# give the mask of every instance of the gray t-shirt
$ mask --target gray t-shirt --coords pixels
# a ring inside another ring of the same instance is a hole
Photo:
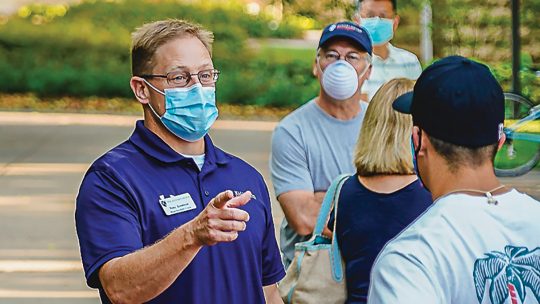
[[[315,100],[311,100],[284,118],[278,125],[273,133],[270,166],[272,180],[276,196],[292,190],[319,191],[326,191],[334,178],[341,174],[352,174],[356,171],[352,160],[355,146],[368,104],[360,101],[361,111],[357,116],[350,120],[345,121],[336,119],[325,112],[318,106]],[[299,236],[288,224],[285,218],[281,226],[280,243],[284,263],[286,268],[294,256],[294,244],[307,240],[309,236]]]

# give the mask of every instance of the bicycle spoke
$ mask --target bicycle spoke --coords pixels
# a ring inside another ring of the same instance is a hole
[[[505,94],[505,132],[507,139],[505,143],[495,157],[495,171],[498,176],[517,176],[525,174],[537,165],[540,160],[540,115],[531,111],[532,103],[521,96],[509,93],[511,94]]]

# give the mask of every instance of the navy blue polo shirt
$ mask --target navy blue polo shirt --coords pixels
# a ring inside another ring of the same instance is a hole
[[[83,264],[88,286],[99,289],[102,301],[109,303],[99,281],[98,271],[103,264],[115,257],[120,257],[155,243],[176,228],[190,221],[202,211],[212,198],[222,191],[231,190],[241,192],[252,191],[252,200],[240,208],[249,213],[250,217],[247,227],[234,242],[217,244],[213,246],[204,246],[172,285],[149,303],[264,303],[263,286],[274,284],[284,277],[284,272],[275,236],[268,190],[262,177],[252,166],[214,146],[209,136],[205,136],[205,162],[200,172],[194,161],[177,153],[158,137],[144,126],[143,121],[138,121],[134,132],[129,139],[111,150],[94,162],[84,177],[77,199],[75,217]],[[189,193],[195,204],[195,209],[167,216],[160,204],[160,198],[180,195]]]

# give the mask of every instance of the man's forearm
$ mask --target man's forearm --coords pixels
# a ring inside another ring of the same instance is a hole
[[[286,218],[290,226],[300,235],[308,235],[313,232],[318,214],[320,210],[321,204],[325,194],[325,192],[320,192],[310,193],[306,191],[291,191],[291,192],[283,194],[278,198],[284,212]]]
[[[264,286],[263,289],[265,300],[267,304],[283,304],[283,301],[280,296],[277,286],[277,284],[271,284],[273,285]]]
[[[168,288],[191,262],[202,246],[197,243],[188,223],[176,229],[166,237],[153,245],[122,257],[111,260],[102,267],[99,274],[102,285],[110,300],[114,303],[141,303],[151,300]]]
[[[237,208],[246,204],[251,199],[251,192],[247,191],[242,195],[235,197],[231,190],[222,192],[212,199],[201,213],[191,221],[181,226],[160,241],[146,248],[119,258],[108,261],[101,269],[99,273],[100,280],[107,295],[113,303],[137,303],[146,302],[154,298],[168,288],[192,261],[203,245],[212,245],[222,242],[233,242],[238,236],[238,232],[245,230],[249,216],[247,212]]]

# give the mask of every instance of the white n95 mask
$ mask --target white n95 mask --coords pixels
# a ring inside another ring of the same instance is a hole
[[[351,64],[344,60],[337,60],[327,66],[322,75],[322,86],[325,92],[332,98],[338,100],[345,100],[353,96],[358,89],[359,77],[362,77],[365,72],[360,76],[358,76],[356,70]]]

